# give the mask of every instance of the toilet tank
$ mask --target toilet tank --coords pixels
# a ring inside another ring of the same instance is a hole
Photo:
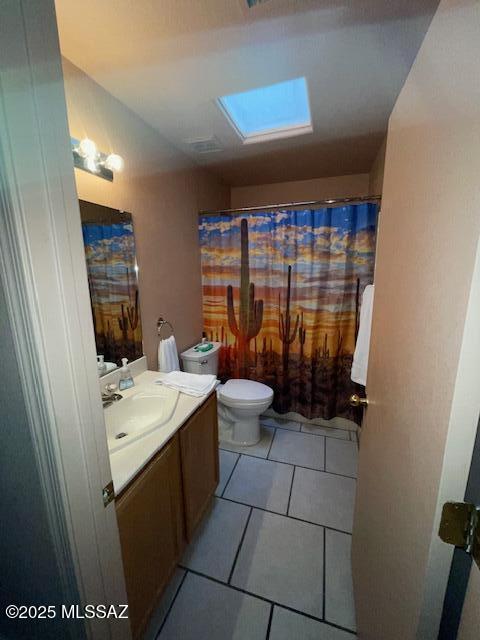
[[[218,361],[219,351],[221,346],[221,342],[211,342],[213,345],[212,349],[206,352],[196,351],[194,347],[197,346],[201,346],[201,343],[185,351],[180,354],[182,362],[183,370],[186,372],[200,374],[210,374],[217,375],[218,371]]]

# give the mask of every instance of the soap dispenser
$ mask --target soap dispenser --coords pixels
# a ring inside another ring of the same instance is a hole
[[[97,365],[98,375],[101,376],[105,374],[107,369],[106,364],[104,361],[104,355],[97,355]]]
[[[120,370],[119,385],[119,390],[122,391],[134,386],[134,381],[132,375],[128,366],[127,367],[128,359],[126,358],[122,358],[122,366]]]

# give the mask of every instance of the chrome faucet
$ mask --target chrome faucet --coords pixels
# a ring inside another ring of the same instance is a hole
[[[109,406],[113,403],[123,398],[122,394],[115,393],[117,389],[117,385],[115,383],[112,383],[105,385],[104,390],[102,393],[102,399],[103,407],[105,408]]]

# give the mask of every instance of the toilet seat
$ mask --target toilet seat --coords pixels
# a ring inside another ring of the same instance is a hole
[[[261,405],[266,402],[270,402],[273,398],[273,390],[265,384],[245,379],[230,379],[219,389],[219,398],[226,406],[233,407],[252,406]]]

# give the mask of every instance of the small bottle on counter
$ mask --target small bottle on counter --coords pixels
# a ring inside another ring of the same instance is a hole
[[[119,391],[125,390],[134,386],[134,382],[133,377],[129,368],[127,365],[129,360],[126,358],[122,358],[122,366],[120,370],[119,385]]]
[[[98,375],[101,376],[105,374],[107,369],[106,364],[104,361],[104,355],[97,355],[97,365]]]

